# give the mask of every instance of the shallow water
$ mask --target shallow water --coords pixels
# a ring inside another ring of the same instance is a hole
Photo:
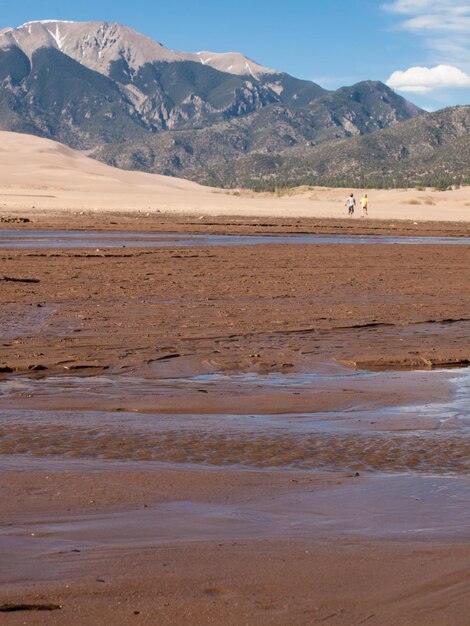
[[[312,234],[256,235],[219,235],[135,232],[101,231],[75,231],[59,230],[55,231],[37,230],[0,230],[0,249],[24,249],[111,248],[151,248],[174,247],[257,245],[264,244],[374,244],[427,244],[470,245],[470,237],[425,237],[370,235],[316,235]]]
[[[350,478],[328,487],[283,493],[270,497],[233,499],[230,503],[179,500],[115,512],[99,513],[65,514],[57,516],[33,515],[18,519],[0,528],[0,540],[2,544],[2,560],[0,564],[0,579],[10,584],[70,579],[70,572],[90,558],[94,574],[104,554],[123,550],[146,549],[157,546],[190,542],[232,542],[249,540],[298,539],[313,542],[343,538],[349,541],[425,541],[429,549],[432,542],[467,542],[470,538],[470,486],[467,479],[432,476],[378,476]]]
[[[210,502],[186,501],[167,502],[150,507],[112,513],[78,515],[52,519],[44,517],[29,520],[24,524],[14,524],[0,531],[5,544],[18,555],[22,551],[54,552],[65,550],[123,546],[132,547],[171,542],[212,541],[270,537],[299,538],[314,535],[316,540],[326,537],[340,536],[394,539],[437,540],[470,538],[468,519],[470,511],[470,486],[465,479],[441,477],[379,476],[375,477],[365,476],[354,482],[350,480],[334,486],[226,504]]]
[[[217,411],[197,412],[159,411],[156,403],[149,405],[149,401],[160,396],[171,396],[182,389],[186,394],[211,391],[222,395],[255,394],[260,388],[267,396],[279,391],[297,394],[316,385],[321,390],[328,385],[359,390],[363,382],[380,389],[391,383],[390,372],[357,372],[342,367],[327,373],[317,372],[261,375],[254,373],[231,375],[218,373],[173,379],[158,380],[124,376],[71,377],[65,376],[37,378],[15,377],[0,381],[1,418],[0,423],[0,455],[25,455],[30,458],[56,457],[188,463],[219,466],[274,467],[294,468],[462,473],[470,471],[470,368],[448,372],[394,372],[393,379],[400,382],[413,375],[412,384],[450,381],[453,391],[448,399],[421,404],[408,404],[398,401],[395,406],[368,406],[366,400],[339,411],[237,414]],[[63,406],[74,407],[79,400],[86,405],[80,410],[57,408],[50,401],[58,398]],[[116,408],[127,398],[133,408]],[[25,397],[34,408],[20,406]],[[114,403],[103,409],[105,398]],[[128,399],[133,394],[134,404]]]

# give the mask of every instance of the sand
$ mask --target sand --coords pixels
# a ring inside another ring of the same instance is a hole
[[[469,543],[443,539],[383,537],[369,530],[368,535],[318,530],[312,535],[274,533],[266,526],[245,532],[235,524],[236,518],[212,516],[194,525],[198,502],[215,510],[230,503],[237,508],[263,499],[281,503],[278,511],[286,514],[290,497],[320,495],[329,489],[351,488],[368,479],[341,475],[283,474],[240,472],[166,471],[149,473],[124,471],[95,473],[9,474],[8,506],[1,516],[12,524],[11,535],[21,527],[21,541],[8,556],[11,567],[2,566],[2,576],[13,582],[3,587],[2,600],[6,603],[20,602],[63,606],[57,611],[32,613],[24,612],[3,614],[3,624],[106,624],[124,624],[134,620],[140,623],[197,624],[361,624],[467,624]],[[168,509],[176,497],[193,502],[185,517]],[[87,528],[87,519],[98,520],[108,514],[104,527]],[[134,521],[130,525],[120,513],[128,507]],[[67,522],[84,533],[81,537],[67,529]],[[346,527],[348,522],[337,508],[336,515]],[[167,535],[151,542],[149,535],[159,536],[161,529]],[[60,523],[56,531],[48,525],[56,519]],[[27,505],[20,503],[28,493]],[[409,496],[402,492],[397,501]],[[105,534],[108,540],[96,538]]]
[[[0,210],[18,213],[25,211],[51,209],[132,211],[225,216],[301,217],[340,218],[346,216],[345,201],[352,189],[301,188],[289,195],[278,197],[274,194],[255,194],[241,190],[227,191],[205,187],[180,179],[120,170],[97,162],[56,142],[28,135],[0,131]],[[452,221],[470,221],[470,186],[451,191],[416,190],[368,191],[370,201],[369,216],[376,219]],[[354,190],[358,201],[364,190]],[[361,213],[358,207],[355,220]]]
[[[468,300],[470,249],[468,245],[260,245],[178,247],[168,247],[0,249],[0,470],[0,609],[18,608],[1,614],[4,624],[213,624],[340,625],[363,624],[464,626],[468,622],[469,556],[468,410],[465,404],[465,367],[470,363]],[[374,192],[371,211],[382,206],[382,219],[325,219],[320,216],[343,211],[341,191],[316,190],[289,198],[229,196],[182,181],[113,170],[50,142],[6,133],[0,149],[1,227],[28,233],[40,228],[180,233],[322,233],[469,236],[468,221],[434,221],[444,209],[448,220],[468,220],[466,189],[435,195],[440,205],[399,204],[390,212],[390,199],[421,197],[421,192]],[[451,409],[457,376],[462,382],[460,404]],[[301,417],[312,412],[318,417],[313,425]]]

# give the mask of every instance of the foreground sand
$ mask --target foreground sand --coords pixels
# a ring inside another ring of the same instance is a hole
[[[250,449],[254,429],[241,441],[232,429],[221,439],[206,439],[188,426],[159,449],[157,459],[174,462],[165,466],[140,453],[130,433],[127,441],[113,440],[112,427],[106,439],[84,422],[57,433],[49,415],[100,409],[112,423],[123,411],[134,411],[135,420],[171,413],[175,419],[193,412],[212,418],[219,412],[239,414],[347,410],[359,404],[377,408],[407,402],[422,403],[449,396],[446,377],[418,384],[397,378],[378,387],[350,383],[337,387],[282,389],[274,394],[183,383],[151,397],[132,387],[108,396],[94,393],[100,376],[155,382],[209,372],[295,373],[345,362],[378,369],[464,365],[470,361],[468,308],[469,246],[272,246],[82,250],[0,250],[1,276],[37,282],[1,281],[0,343],[2,433],[0,486],[2,548],[0,605],[49,605],[50,611],[2,612],[3,624],[230,624],[389,624],[457,626],[468,624],[469,566],[467,475],[468,438],[456,434],[451,445],[427,455],[427,472],[411,469],[423,460],[416,450],[401,457],[404,471],[386,446],[363,453],[352,437],[342,457],[325,459],[337,469],[309,471],[286,469],[290,442],[266,438]],[[5,222],[4,227],[30,229],[50,227],[193,231],[191,219],[123,214],[28,213],[31,223]],[[200,232],[351,231],[349,222],[273,221],[197,220]],[[62,392],[46,386],[28,392],[21,384],[63,374],[86,381],[87,393]],[[405,234],[467,234],[465,225],[429,224],[400,226]],[[461,481],[441,473],[446,464],[459,470]],[[39,411],[36,426],[22,424],[30,410]],[[388,222],[375,223],[380,232],[396,232]],[[229,464],[249,462],[255,469],[235,469]],[[380,427],[392,437],[392,424],[385,420]],[[419,427],[432,434],[435,424],[421,422]],[[202,455],[213,467],[196,462]],[[279,461],[265,464],[267,453]],[[416,421],[399,429],[416,429]],[[257,469],[275,463],[278,469]],[[13,408],[13,423],[5,417]],[[12,377],[19,388],[7,386]]]
[[[0,132],[0,208],[21,214],[36,209],[105,210],[153,213],[157,211],[198,215],[220,215],[339,218],[346,215],[345,200],[351,190],[316,188],[296,190],[293,195],[278,197],[274,194],[254,194],[242,191],[226,191],[203,187],[185,180],[116,169],[97,162],[56,142],[18,133]],[[451,221],[470,221],[470,186],[456,190],[441,192],[431,190],[419,191],[415,190],[369,191],[370,217],[377,219]],[[357,201],[364,190],[356,190]]]
[[[151,514],[154,503],[171,503],[176,500],[211,506],[236,506],[292,494],[312,496],[338,486],[347,488],[368,477],[353,477],[343,474],[174,471],[135,472],[110,470],[99,473],[62,472],[5,474],[1,482],[6,505],[2,512],[2,523],[10,523],[12,536],[19,524],[23,524],[21,540],[16,545],[6,540],[0,573],[4,582],[0,603],[25,603],[63,608],[52,611],[3,613],[2,624],[128,624],[130,620],[145,624],[327,624],[448,625],[467,625],[470,545],[463,539],[396,538],[374,535],[374,531],[351,534],[321,530],[311,534],[277,536],[265,526],[263,536],[241,532],[234,519],[225,519],[225,532],[219,534],[213,520],[206,520],[206,526],[192,526],[189,518],[186,538],[178,538],[178,530],[185,522],[175,515],[168,522],[165,539],[150,541],[148,536],[138,537],[139,523],[129,524],[119,542],[111,517],[105,543],[96,539],[96,529],[80,540],[61,537],[47,525],[53,520],[65,529],[68,522],[79,528],[83,521],[128,510],[137,521]],[[346,501],[337,502],[338,518]]]
[[[204,361],[218,369],[245,370],[250,367],[260,371],[307,366],[319,360],[334,359],[369,367],[462,364],[469,358],[469,345],[464,339],[468,321],[469,245],[277,245],[179,248],[177,243],[171,247],[149,249],[135,248],[0,250],[2,282],[2,328],[4,341],[0,348],[0,364],[20,373],[41,368],[52,372],[63,371],[64,365],[79,370],[81,364],[109,370],[148,370],[158,375],[162,370],[204,370]],[[119,231],[132,225],[134,230],[192,230],[194,226],[168,220],[162,224],[159,217],[135,219],[113,215],[98,222],[87,216],[74,217],[66,213],[54,224],[81,228],[109,224]],[[466,234],[460,225],[436,224],[431,231],[426,225],[412,234],[426,233]],[[244,227],[212,223],[199,232],[241,231],[259,232],[257,225]],[[43,228],[44,221],[34,218],[21,229]],[[343,230],[342,223],[327,222],[327,228]],[[182,357],[167,363],[158,360],[174,354]],[[314,225],[300,223],[300,230],[316,230]],[[269,232],[283,230],[277,227],[265,229]]]

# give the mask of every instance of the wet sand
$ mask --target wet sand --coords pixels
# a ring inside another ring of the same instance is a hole
[[[334,359],[369,368],[453,365],[468,364],[468,297],[470,246],[422,245],[272,245],[248,246],[178,248],[94,249],[4,250],[0,251],[2,284],[2,340],[0,366],[18,372],[39,371],[56,372],[146,372],[160,377],[169,371],[194,373],[218,370],[270,372],[309,367],[316,362]],[[440,225],[448,234],[467,231]],[[72,216],[67,216],[69,227],[76,225]],[[134,230],[140,230],[141,223],[133,220]],[[83,228],[87,222],[79,218],[77,225]],[[427,228],[414,234],[431,234]],[[339,223],[329,221],[329,230]],[[172,230],[183,230],[177,222]]]
[[[57,611],[5,613],[2,621],[7,624],[111,623],[120,625],[137,618],[144,623],[307,624],[329,622],[335,624],[466,624],[469,586],[468,496],[449,479],[386,478],[332,474],[178,470],[131,471],[116,467],[96,472],[58,471],[8,474],[7,506],[2,512],[2,541],[4,546],[2,602],[62,606]]]
[[[1,509],[1,604],[58,605],[61,609],[2,613],[5,624],[125,624],[133,620],[148,624],[467,624],[469,590],[468,415],[453,379],[464,376],[470,359],[468,300],[470,279],[470,247],[445,245],[268,245],[257,246],[177,248],[0,250],[0,277],[2,296],[0,313]],[[100,216],[95,227],[135,230],[171,232],[337,232],[354,227],[338,222],[236,223],[195,223],[124,216]],[[88,228],[92,217],[52,214],[20,227]],[[413,235],[469,235],[464,226],[436,223],[413,231]],[[367,228],[395,234],[389,223],[372,223]],[[408,235],[415,225],[401,224],[400,233]]]

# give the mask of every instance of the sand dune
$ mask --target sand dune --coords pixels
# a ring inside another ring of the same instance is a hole
[[[96,210],[191,213],[217,215],[244,215],[300,217],[345,217],[344,201],[351,189],[302,188],[282,197],[271,194],[258,194],[242,191],[228,191],[204,187],[186,180],[153,174],[125,171],[102,164],[81,153],[53,141],[19,133],[0,132],[0,213],[37,210]],[[448,192],[407,190],[369,190],[370,218],[390,219],[470,221],[470,186]],[[358,200],[364,190],[354,190]]]

